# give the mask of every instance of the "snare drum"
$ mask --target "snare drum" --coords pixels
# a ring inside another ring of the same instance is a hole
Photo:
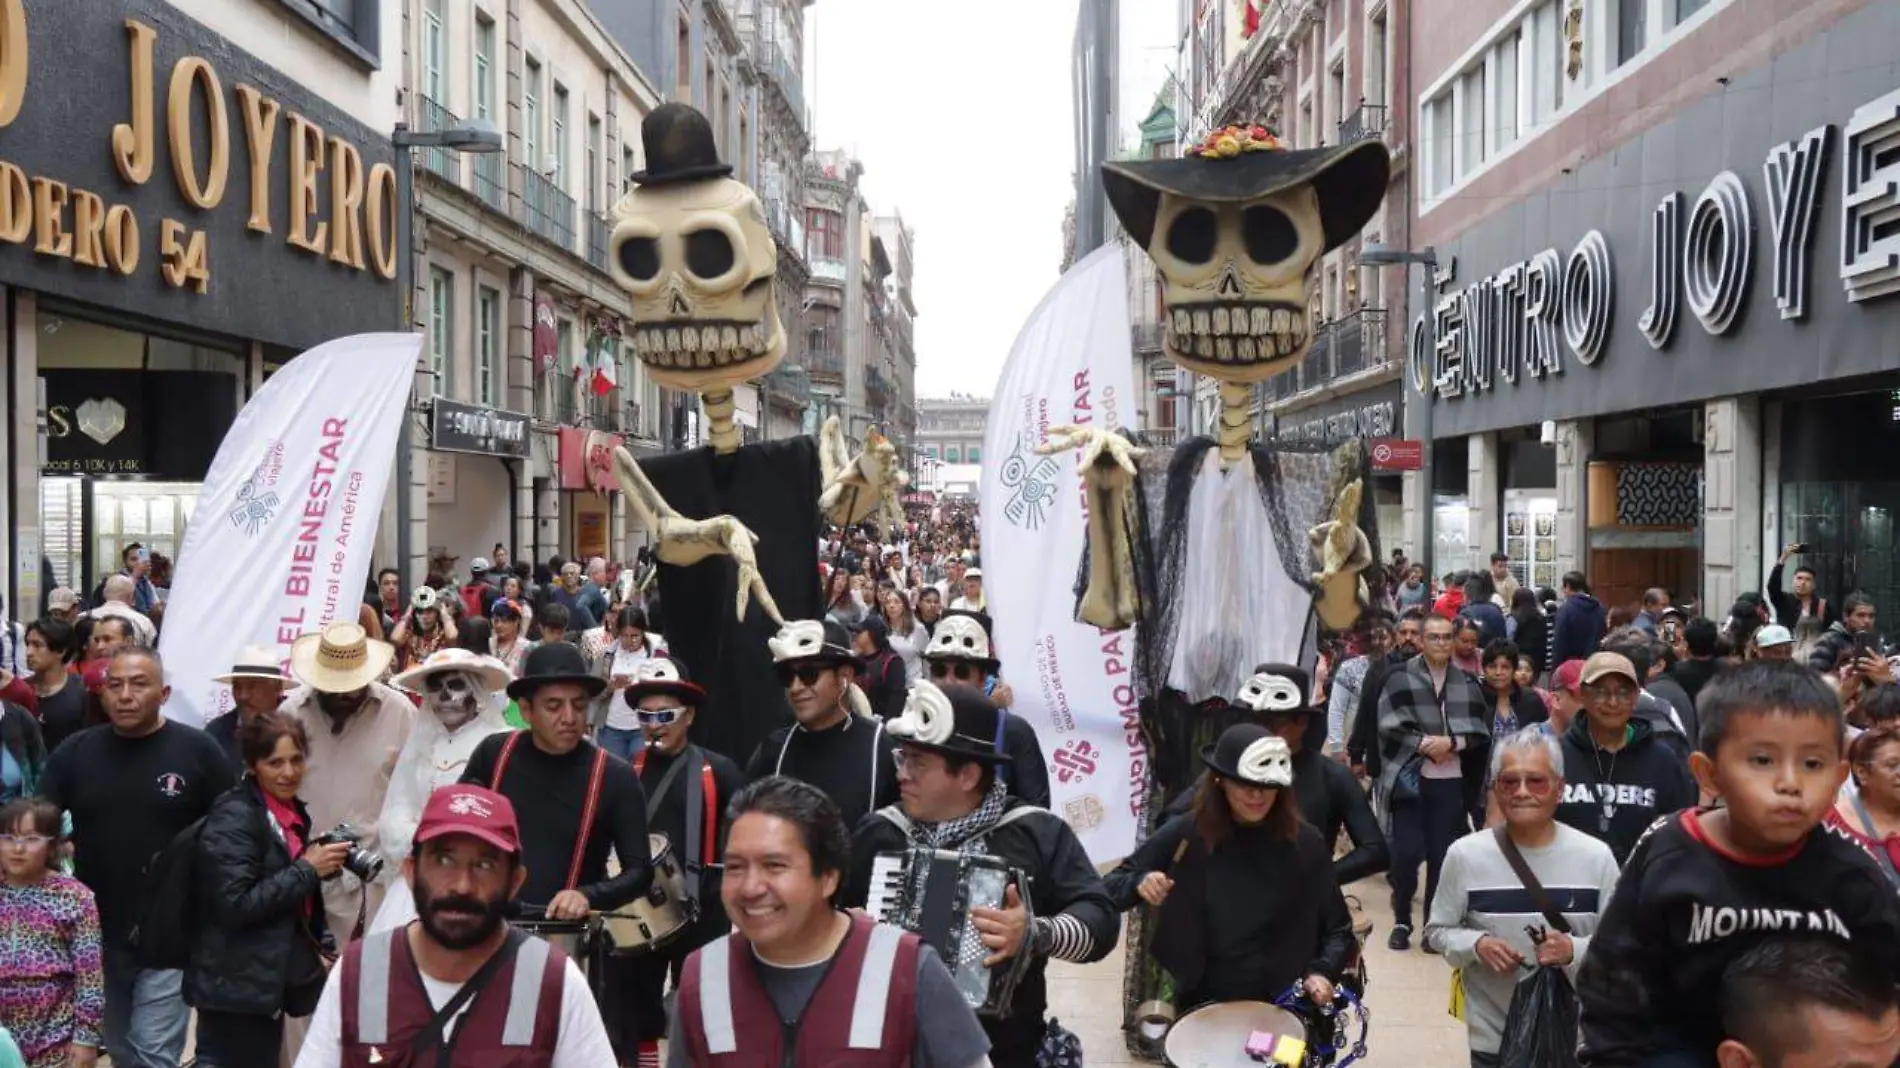
[[[559,948],[580,970],[591,986],[598,981],[594,957],[600,937],[598,921],[590,919],[578,920],[554,920],[542,918],[512,920],[512,925],[525,933],[539,937]]]
[[[1300,1016],[1265,1001],[1239,1001],[1205,1005],[1181,1017],[1169,1030],[1162,1045],[1166,1061],[1173,1068],[1256,1068],[1260,1065],[1304,1068],[1307,1028]],[[1267,1059],[1257,1060],[1249,1052],[1249,1043],[1259,1035]]]
[[[665,834],[650,834],[649,841],[653,878],[644,897],[602,916],[613,955],[643,955],[656,951],[685,932],[696,914],[698,903],[686,900],[684,877],[679,860]]]

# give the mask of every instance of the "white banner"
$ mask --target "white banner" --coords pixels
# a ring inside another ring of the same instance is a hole
[[[1122,249],[1113,243],[1086,257],[1063,277],[1032,315],[1016,340],[989,407],[980,489],[983,581],[993,617],[995,652],[1016,695],[1013,709],[1036,727],[1050,768],[1053,809],[1075,829],[1096,864],[1117,860],[1133,850],[1147,775],[1147,758],[1139,730],[1132,676],[1134,631],[1108,632],[1074,621],[1074,587],[1087,531],[1086,507],[1076,455],[1039,456],[1035,451],[1050,427],[1071,424],[1117,428],[1136,424],[1129,305]]]
[[[218,449],[179,553],[159,644],[173,691],[165,715],[197,727],[232,707],[229,688],[211,679],[230,670],[238,650],[249,645],[275,646],[286,662],[291,641],[332,621],[356,619],[373,553],[380,508],[389,482],[402,416],[422,342],[421,334],[367,334],[331,341],[289,361],[263,385],[241,411]]]

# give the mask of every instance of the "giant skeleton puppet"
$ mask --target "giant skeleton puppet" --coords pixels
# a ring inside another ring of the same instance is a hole
[[[1181,158],[1104,163],[1104,189],[1124,229],[1151,257],[1163,282],[1165,352],[1178,366],[1218,381],[1220,435],[1187,440],[1170,453],[1142,450],[1109,428],[1053,428],[1041,452],[1078,450],[1090,506],[1088,541],[1079,583],[1078,620],[1112,631],[1138,623],[1133,674],[1155,782],[1150,811],[1158,812],[1194,783],[1201,770],[1198,752],[1250,711],[1234,702],[1255,680],[1254,664],[1313,665],[1317,624],[1339,631],[1351,626],[1361,610],[1361,573],[1377,556],[1360,525],[1373,517],[1362,493],[1366,459],[1356,442],[1341,448],[1250,441],[1252,386],[1300,364],[1314,336],[1307,297],[1309,274],[1321,255],[1355,236],[1383,202],[1389,175],[1388,150],[1376,140],[1308,150],[1289,150],[1265,127],[1219,129]],[[1130,953],[1128,1007],[1165,997],[1163,979],[1145,953]],[[1131,943],[1146,949],[1138,918],[1131,927]]]
[[[785,620],[822,616],[817,550],[824,518],[843,526],[874,516],[901,522],[895,449],[873,430],[862,455],[850,458],[835,417],[826,422],[819,440],[803,437],[744,445],[735,421],[734,386],[763,377],[780,364],[787,347],[775,290],[777,250],[758,197],[719,161],[712,130],[704,116],[686,105],[667,103],[648,115],[642,126],[647,168],[629,177],[634,186],[614,207],[609,270],[632,295],[634,352],[659,384],[701,395],[711,446],[637,461],[623,448],[615,451],[616,480],[654,544],[668,646],[705,681],[709,699],[694,723],[695,741],[742,762],[766,735],[792,718],[774,670],[767,644]]]

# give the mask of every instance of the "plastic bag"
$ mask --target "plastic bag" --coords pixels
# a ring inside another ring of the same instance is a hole
[[[1516,984],[1505,1023],[1498,1059],[1499,1068],[1577,1068],[1578,1022],[1578,1001],[1572,985],[1561,969],[1553,966],[1540,966],[1532,976]]]

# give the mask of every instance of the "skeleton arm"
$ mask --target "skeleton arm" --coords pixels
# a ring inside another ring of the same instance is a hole
[[[1316,605],[1322,623],[1334,631],[1345,631],[1356,621],[1362,609],[1360,573],[1371,563],[1371,547],[1366,535],[1356,527],[1363,491],[1363,483],[1356,479],[1343,489],[1335,503],[1332,519],[1313,528],[1309,533],[1310,544],[1319,558],[1322,570],[1311,577],[1321,589]]]
[[[689,566],[717,553],[732,556],[738,571],[736,615],[743,620],[750,600],[755,595],[767,616],[782,627],[784,620],[760,573],[753,547],[759,537],[729,514],[696,521],[682,516],[664,500],[623,446],[614,451],[614,472],[623,493],[647,530],[656,533],[655,555],[661,562],[677,566]]]
[[[1080,471],[1089,495],[1089,572],[1078,615],[1081,621],[1108,630],[1123,630],[1135,623],[1141,607],[1134,576],[1131,514],[1135,504],[1134,482],[1137,471],[1135,460],[1146,452],[1116,433],[1092,427],[1062,426],[1049,428],[1047,440],[1036,449],[1045,455],[1080,449]]]
[[[840,527],[846,527],[875,515],[893,529],[903,521],[898,494],[907,482],[907,475],[898,468],[896,448],[873,428],[867,435],[866,448],[855,458],[850,457],[837,416],[827,418],[820,435],[819,451],[824,487],[818,502],[827,520]]]

